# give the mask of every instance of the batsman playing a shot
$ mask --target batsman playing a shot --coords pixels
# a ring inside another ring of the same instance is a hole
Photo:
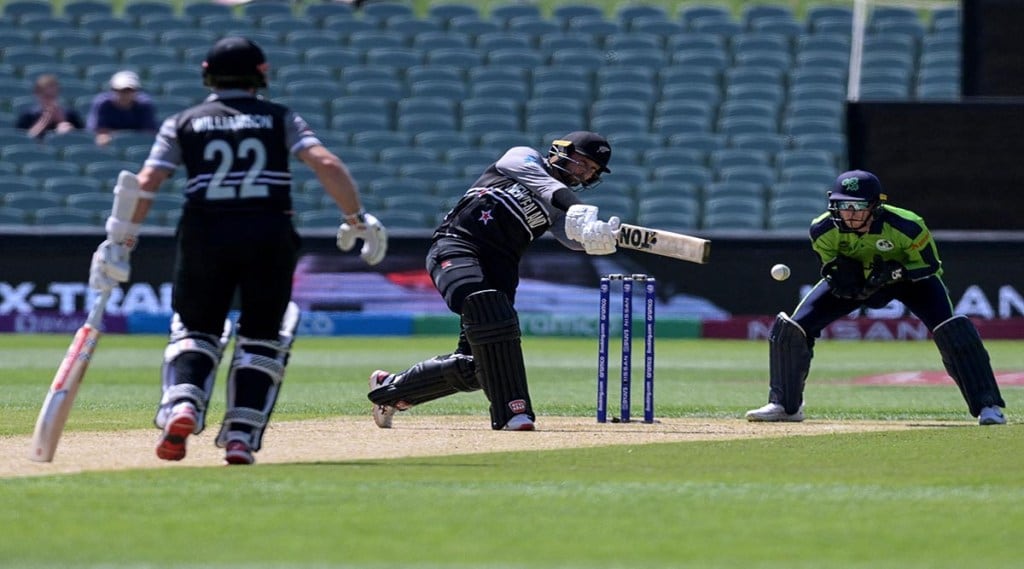
[[[520,326],[514,305],[521,257],[533,241],[549,230],[564,246],[596,256],[615,253],[617,218],[600,221],[597,207],[582,204],[574,191],[598,185],[612,155],[607,139],[593,132],[578,131],[554,141],[546,157],[532,147],[512,147],[477,179],[437,228],[425,262],[432,281],[451,311],[461,316],[461,331],[455,352],[420,362],[398,374],[377,370],[369,378],[374,421],[380,428],[391,428],[394,412],[459,392],[482,389],[490,403],[491,427],[496,430],[533,431],[536,418],[531,403],[520,340]]]
[[[242,37],[224,37],[210,49],[202,67],[203,82],[214,92],[199,104],[165,119],[140,173],[122,172],[117,181],[112,216],[106,221],[107,238],[95,252],[89,277],[92,288],[108,291],[129,278],[129,258],[155,193],[181,164],[186,172],[184,209],[177,229],[172,298],[173,316],[162,368],[162,394],[154,424],[162,431],[155,450],[159,459],[175,461],[185,458],[187,437],[202,432],[217,370],[232,331],[226,319],[237,291],[241,306],[234,351],[227,377],[226,411],[215,443],[224,449],[227,464],[252,464],[276,403],[298,323],[298,308],[290,302],[293,276],[300,242],[292,224],[290,155],[294,155],[312,169],[339,209],[338,247],[349,251],[358,239],[363,241],[362,258],[371,266],[384,259],[388,239],[382,224],[362,210],[358,190],[342,161],[322,145],[305,121],[286,107],[261,98],[256,91],[267,86],[267,63],[260,47]]]
[[[821,280],[804,296],[791,316],[780,312],[769,334],[770,388],[768,405],[746,412],[749,421],[804,421],[803,393],[816,339],[827,325],[861,307],[881,308],[894,299],[901,302],[929,328],[946,370],[958,386],[972,415],[983,425],[997,425],[1006,423],[1002,410],[1005,405],[991,367],[988,354],[974,325],[966,316],[953,314],[953,305],[941,277],[943,271],[936,244],[923,219],[911,211],[888,205],[879,179],[869,172],[857,170],[838,175],[828,198],[828,211],[814,220],[810,228],[812,247],[822,261]]]

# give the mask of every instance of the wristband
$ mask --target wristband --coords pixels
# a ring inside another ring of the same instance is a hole
[[[353,224],[361,224],[365,223],[365,217],[366,213],[364,209],[360,208],[357,212],[350,214],[344,214],[343,218],[346,223]]]

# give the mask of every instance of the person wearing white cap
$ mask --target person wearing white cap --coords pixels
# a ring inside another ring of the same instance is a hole
[[[117,131],[136,131],[155,133],[158,129],[155,104],[147,94],[141,91],[142,86],[138,74],[129,70],[123,70],[114,74],[109,81],[110,89],[96,96],[93,101],[87,117],[87,128],[95,133],[96,144],[103,146],[109,144]]]

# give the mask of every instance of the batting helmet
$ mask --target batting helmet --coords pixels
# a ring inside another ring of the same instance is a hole
[[[567,167],[567,163],[578,163],[572,157],[574,153],[584,157],[598,165],[599,171],[587,180],[579,180],[575,185],[590,187],[597,185],[601,174],[611,172],[607,166],[611,156],[611,148],[608,140],[599,134],[588,131],[574,131],[559,139],[553,141],[549,153],[550,162],[553,167],[575,179],[575,177]]]
[[[876,214],[886,199],[881,183],[875,175],[869,172],[861,170],[854,170],[840,174],[833,183],[832,190],[828,192],[828,209],[831,219],[838,229],[845,231],[849,229],[840,214],[840,210],[870,210],[872,215]]]
[[[267,86],[266,74],[268,66],[264,52],[257,44],[243,37],[229,36],[218,40],[211,48],[202,64],[204,85],[216,88],[263,88]]]

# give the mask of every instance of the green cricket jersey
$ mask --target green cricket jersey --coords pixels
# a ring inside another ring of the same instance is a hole
[[[883,204],[872,220],[869,230],[864,234],[838,230],[827,212],[816,218],[809,229],[813,248],[824,264],[842,255],[856,259],[863,263],[866,277],[870,272],[871,266],[876,255],[881,255],[883,261],[896,261],[905,266],[909,280],[917,280],[933,275],[941,276],[942,268],[936,245],[923,219],[912,211]]]

